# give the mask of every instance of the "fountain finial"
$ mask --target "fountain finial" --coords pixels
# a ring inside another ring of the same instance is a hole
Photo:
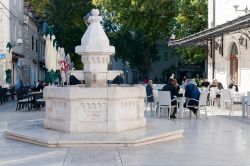
[[[91,13],[91,16],[99,16],[100,12],[98,9],[92,9],[90,13]]]
[[[84,75],[85,85],[86,87],[105,86],[107,81],[108,64],[110,60],[110,56],[111,56],[115,53],[115,49],[114,47],[110,45],[109,40],[100,22],[102,20],[102,16],[99,16],[100,13],[98,9],[92,9],[90,13],[89,12],[88,21],[89,25],[81,40],[81,45],[77,46],[76,45],[75,51],[76,53],[81,55],[81,59],[84,64]]]

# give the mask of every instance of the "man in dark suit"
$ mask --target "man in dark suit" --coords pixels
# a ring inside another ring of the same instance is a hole
[[[124,84],[123,74],[122,73],[118,75],[113,79],[112,84],[116,84],[121,85],[119,84]]]
[[[178,94],[178,92],[176,86],[174,84],[174,80],[173,78],[169,78],[168,82],[169,83],[165,85],[162,89],[162,91],[170,91],[171,99],[171,100],[174,99],[175,96],[179,97],[182,95]],[[175,114],[177,113],[177,107],[175,107],[173,113],[170,117],[171,118],[176,118]],[[177,105],[177,101],[175,100],[171,102],[171,104],[172,106],[176,106]]]
[[[149,80],[147,85],[146,88],[147,102],[154,102],[153,89],[152,84],[153,86],[153,84],[152,80]]]

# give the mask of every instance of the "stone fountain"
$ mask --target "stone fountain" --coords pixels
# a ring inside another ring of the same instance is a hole
[[[147,126],[144,114],[144,106],[145,88],[139,85],[135,86],[107,86],[108,70],[108,65],[110,58],[115,52],[115,48],[109,44],[109,40],[104,31],[100,23],[102,18],[99,14],[99,10],[93,9],[88,19],[89,26],[81,40],[81,45],[75,48],[76,53],[81,55],[81,59],[84,64],[84,68],[83,73],[85,82],[85,86],[69,86],[63,87],[49,86],[45,88],[44,97],[46,100],[46,113],[44,121],[44,128],[33,128],[33,132],[25,129],[11,130],[6,131],[6,137],[51,147],[61,147],[97,145],[134,146],[164,141],[183,137],[183,130],[175,129],[171,121],[155,119],[148,120]],[[171,127],[169,128],[159,128],[160,125]]]

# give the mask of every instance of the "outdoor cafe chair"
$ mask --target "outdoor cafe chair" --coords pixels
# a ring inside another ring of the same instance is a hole
[[[206,91],[202,91],[200,94],[199,100],[198,100],[191,98],[187,100],[186,104],[186,108],[191,108],[189,107],[195,108],[197,109],[197,113],[196,118],[199,118],[197,117],[198,115],[200,120],[201,119],[200,112],[201,109],[204,108],[206,117],[207,119],[207,111],[206,106],[207,108],[207,102],[208,92]],[[193,101],[197,101],[198,103],[198,105],[189,105],[189,102],[193,100]],[[191,116],[191,109],[190,111],[190,118]]]
[[[209,105],[211,106],[215,105],[214,104],[216,100],[216,104],[218,107],[218,103],[216,95],[217,95],[218,89],[217,87],[211,87],[209,93]]]
[[[177,100],[176,99],[172,99],[171,101],[171,98],[170,91],[159,91],[158,94],[159,101],[158,114],[158,118],[160,118],[161,108],[166,108],[167,111],[168,109],[168,119],[170,119],[171,111],[172,108],[177,107],[177,105],[173,106],[171,104],[172,101],[176,101],[177,103]]]
[[[26,90],[17,90],[16,92],[17,96],[17,100],[16,111],[18,111],[19,110],[27,107],[28,109],[28,111],[30,111],[32,102],[32,96],[28,95]]]
[[[228,89],[222,89],[221,92],[221,96],[222,100],[221,100],[223,108],[225,108],[225,105],[228,104],[230,105],[230,111],[229,115],[230,117],[234,109],[233,108],[234,105],[238,104],[242,104],[241,98],[238,96],[239,97],[235,96],[237,97],[232,97],[231,91]]]

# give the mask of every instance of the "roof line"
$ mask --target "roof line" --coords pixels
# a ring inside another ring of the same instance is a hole
[[[200,42],[211,39],[212,38],[220,36],[226,33],[245,28],[250,27],[250,14],[246,14],[245,16],[239,17],[235,19],[211,28],[207,29],[183,38],[178,40],[173,40],[168,42],[168,46],[177,47],[181,47],[189,45],[194,45]]]

